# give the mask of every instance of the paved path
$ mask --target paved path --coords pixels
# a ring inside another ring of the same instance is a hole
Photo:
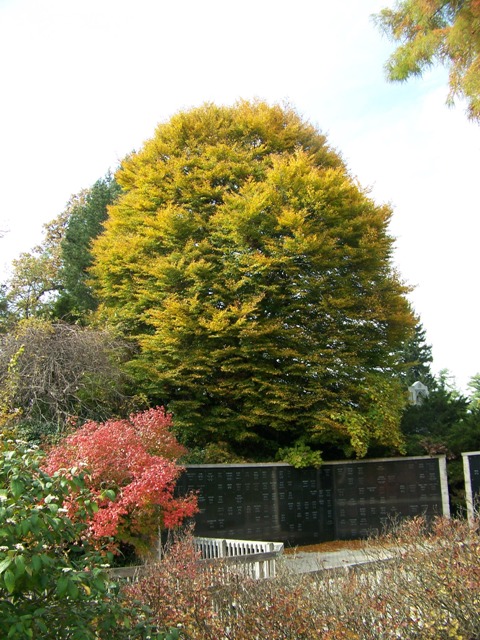
[[[331,569],[345,568],[378,561],[389,560],[395,556],[395,552],[384,549],[361,549],[351,550],[346,549],[342,550],[329,552],[298,552],[294,554],[283,555],[282,560],[290,570],[296,573],[304,573],[317,572],[322,570]]]

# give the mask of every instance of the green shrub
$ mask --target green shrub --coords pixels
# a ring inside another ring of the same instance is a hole
[[[42,457],[38,451],[21,443],[0,438],[0,616],[3,637],[16,640],[35,639],[47,640],[68,639],[72,640],[150,638],[147,620],[148,613],[143,607],[136,607],[134,614],[128,609],[118,593],[118,586],[108,579],[105,569],[108,558],[98,550],[91,547],[84,538],[85,526],[81,521],[72,522],[65,514],[70,494],[74,490],[78,512],[87,518],[96,508],[80,476],[66,477],[46,475],[40,468]]]

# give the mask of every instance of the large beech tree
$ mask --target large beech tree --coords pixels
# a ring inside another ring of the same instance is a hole
[[[272,458],[277,449],[301,444],[321,447],[336,442],[364,456],[371,442],[400,447],[398,425],[403,399],[395,378],[399,350],[415,321],[405,297],[405,290],[391,266],[392,240],[386,231],[391,212],[387,206],[377,206],[349,174],[339,155],[328,146],[323,135],[289,108],[242,101],[231,108],[208,105],[178,114],[158,128],[153,138],[139,151],[124,161],[116,177],[124,192],[110,209],[104,232],[93,244],[95,278],[104,319],[138,341],[140,353],[130,367],[153,400],[168,404],[183,442],[196,446],[223,443],[236,453],[251,458]]]

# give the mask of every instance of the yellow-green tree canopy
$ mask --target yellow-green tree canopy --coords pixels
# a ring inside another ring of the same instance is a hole
[[[372,442],[399,447],[398,419],[403,400],[395,381],[399,349],[415,323],[404,290],[391,266],[392,239],[386,233],[391,209],[376,205],[349,175],[341,159],[327,144],[324,136],[290,109],[258,102],[241,102],[232,107],[203,106],[177,115],[161,126],[142,150],[125,160],[116,177],[124,192],[110,209],[104,233],[93,243],[93,271],[104,317],[126,335],[135,337],[140,350],[131,368],[151,400],[169,405],[181,438],[192,447],[223,443],[236,453],[251,458],[272,458],[277,450],[299,443],[320,447],[333,442],[350,447],[363,456]]]
[[[393,81],[403,81],[412,76],[421,75],[425,69],[436,63],[444,64],[449,70],[449,80],[450,90],[448,100],[451,104],[456,96],[467,99],[469,117],[474,120],[480,120],[480,0],[401,0],[391,9],[384,9],[375,18],[379,25],[391,39],[400,44],[388,61],[386,67],[388,78]]]

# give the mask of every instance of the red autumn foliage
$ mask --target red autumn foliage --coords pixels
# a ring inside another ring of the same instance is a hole
[[[103,423],[88,422],[51,449],[44,468],[47,473],[64,472],[68,474],[73,467],[84,472],[87,484],[95,498],[99,508],[89,522],[89,533],[93,539],[104,542],[106,538],[115,538],[115,543],[126,542],[132,544],[138,549],[149,546],[157,536],[158,526],[173,528],[196,513],[196,496],[174,497],[175,482],[183,469],[176,464],[176,459],[186,451],[171,432],[172,418],[161,407],[132,415],[129,419],[109,420]],[[75,495],[68,507],[71,517],[75,518]]]
[[[184,537],[174,536],[173,546],[166,548],[162,561],[148,565],[138,582],[124,587],[124,593],[133,608],[140,602],[148,607],[158,628],[176,627],[181,640],[435,640],[480,640],[479,602],[480,598],[480,521],[471,522],[460,519],[416,517],[392,523],[389,533],[365,543],[365,562],[355,566],[323,571],[321,558],[316,572],[297,574],[290,562],[277,561],[277,573],[274,579],[254,580],[224,559],[217,559],[214,564],[200,562],[189,531]]]

